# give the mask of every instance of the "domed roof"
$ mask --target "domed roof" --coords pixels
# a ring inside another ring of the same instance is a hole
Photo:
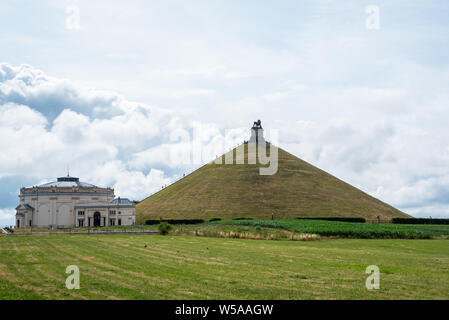
[[[132,205],[133,203],[127,198],[122,198],[118,197],[111,201],[111,204],[120,205]]]
[[[52,182],[43,184],[38,186],[43,188],[50,187],[73,187],[88,188],[92,188],[96,187],[95,185],[79,181],[79,178],[75,177],[65,176],[67,177],[63,177],[57,178],[57,181]]]

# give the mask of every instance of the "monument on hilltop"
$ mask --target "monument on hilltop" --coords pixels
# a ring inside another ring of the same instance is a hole
[[[263,129],[261,125],[261,120],[256,120],[258,121],[255,121],[252,128],[251,129],[251,136],[249,142],[250,143],[254,143],[258,144],[260,142],[264,142],[265,140],[263,134]]]

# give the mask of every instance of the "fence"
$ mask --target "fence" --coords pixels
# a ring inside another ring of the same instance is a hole
[[[392,220],[391,219],[387,220],[377,219],[373,219],[375,220],[366,220],[366,223],[377,224],[391,224],[392,222]]]
[[[145,234],[154,235],[160,233],[154,228],[150,228],[149,226],[141,225],[133,225],[131,226],[116,226],[94,227],[67,228],[26,228],[16,229],[8,234],[19,235],[42,234],[53,234],[57,235],[66,234]]]

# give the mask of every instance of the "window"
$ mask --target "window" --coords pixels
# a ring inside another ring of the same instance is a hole
[[[85,212],[83,211],[78,211],[78,216],[84,216],[85,214]]]
[[[110,219],[110,225],[113,226],[115,225],[115,219]]]
[[[120,210],[118,213],[119,214],[121,214]]]
[[[31,228],[32,224],[32,220],[29,220],[29,225]]]
[[[121,223],[121,219],[118,219],[118,224],[120,227]]]
[[[79,227],[83,227],[84,225],[84,219],[79,219],[78,221],[78,225]]]
[[[116,213],[116,211],[114,210],[110,210],[109,213],[111,215],[115,215]]]

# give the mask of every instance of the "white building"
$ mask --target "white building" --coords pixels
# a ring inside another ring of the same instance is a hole
[[[115,198],[114,189],[98,187],[94,185],[79,181],[79,178],[67,176],[59,178],[54,182],[28,188],[22,188],[20,191],[20,203],[16,210],[16,228],[35,227],[43,227],[41,228],[53,227],[57,228],[91,226],[132,225],[135,223],[135,205],[127,199],[121,198]]]

